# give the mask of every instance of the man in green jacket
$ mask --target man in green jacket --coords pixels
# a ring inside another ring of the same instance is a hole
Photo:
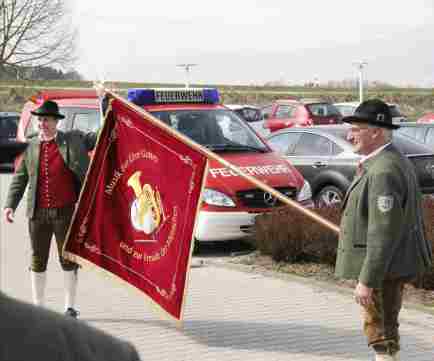
[[[431,244],[425,239],[421,203],[421,196],[415,171],[411,162],[396,149],[391,142],[393,129],[399,127],[393,123],[388,105],[380,100],[372,99],[364,102],[357,108],[354,115],[344,118],[343,121],[351,124],[348,137],[355,147],[355,151],[363,156],[359,165],[359,171],[352,183],[343,202],[341,223],[335,275],[342,278],[359,280],[354,293],[356,302],[362,306],[363,314],[364,332],[368,340],[368,345],[374,349],[377,361],[398,359],[399,344],[398,317],[401,308],[404,283],[409,281],[422,274],[431,267],[432,259]]]
[[[77,271],[78,265],[67,260],[62,257],[62,249],[78,196],[90,162],[88,152],[94,148],[98,136],[94,133],[85,134],[76,130],[68,132],[57,131],[57,122],[64,117],[59,111],[57,103],[53,101],[47,100],[38,108],[31,112],[38,120],[39,134],[29,139],[29,143],[22,160],[11,182],[4,210],[4,215],[7,222],[13,222],[14,213],[28,185],[27,200],[27,215],[29,219],[29,229],[32,253],[31,266],[32,295],[34,304],[43,305],[46,280],[46,271],[51,239],[54,233],[56,240],[60,263],[64,272],[65,292],[65,313],[70,316],[77,317],[77,312],[75,308],[75,299],[77,284]]]

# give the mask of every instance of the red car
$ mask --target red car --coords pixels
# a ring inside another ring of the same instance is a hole
[[[325,124],[334,124],[341,123],[342,116],[338,109],[332,104],[320,100],[310,99],[284,99],[275,101],[272,105],[271,113],[267,114],[264,114],[265,121],[263,127],[268,129],[272,132],[285,128],[296,126],[307,126]]]
[[[434,122],[434,113],[427,113],[417,120],[417,123],[430,123]]]

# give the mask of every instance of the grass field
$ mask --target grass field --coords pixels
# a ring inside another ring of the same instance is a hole
[[[354,101],[358,99],[358,89],[330,88],[286,87],[251,86],[214,84],[194,84],[191,86],[208,87],[216,87],[220,90],[223,102],[230,103],[247,103],[261,105],[269,103],[275,99],[291,96],[314,98],[320,98],[332,102]],[[25,100],[38,91],[47,88],[92,88],[92,81],[29,81],[23,80],[21,81],[0,81],[0,111],[20,111]],[[434,90],[425,88],[373,88],[366,91],[365,98],[378,97],[386,101],[398,104],[403,112],[411,119],[415,119],[425,112],[434,111]],[[107,82],[107,86],[125,96],[127,88],[150,87],[183,87],[183,84],[114,82]]]

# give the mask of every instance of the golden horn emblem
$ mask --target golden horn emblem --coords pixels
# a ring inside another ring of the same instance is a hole
[[[155,192],[149,184],[145,184],[142,188],[140,181],[141,171],[136,171],[127,181],[128,186],[132,187],[138,202],[138,218],[139,224],[143,224],[146,213],[150,210],[152,210],[152,216],[156,226],[160,225],[162,207],[161,198],[159,192]]]

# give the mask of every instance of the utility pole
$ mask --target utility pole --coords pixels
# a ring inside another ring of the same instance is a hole
[[[185,85],[186,88],[189,88],[190,84],[190,74],[191,68],[198,65],[199,64],[190,63],[186,63],[184,64],[178,64],[175,66],[179,67],[184,68],[186,76]]]
[[[359,87],[359,101],[360,103],[363,102],[363,71],[364,67],[368,64],[366,61],[356,61],[352,64],[356,66],[359,72],[359,81],[358,79]]]

